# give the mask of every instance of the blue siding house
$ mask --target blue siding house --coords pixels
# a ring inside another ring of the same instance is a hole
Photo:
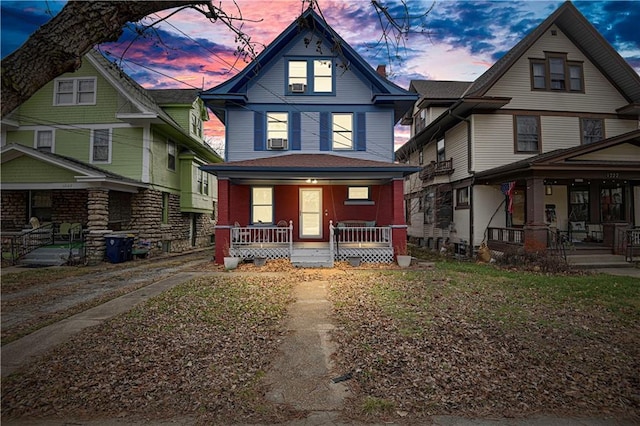
[[[240,73],[226,82],[202,93],[201,98],[226,127],[226,163],[204,165],[202,169],[218,176],[219,213],[216,231],[216,259],[220,264],[225,254],[243,257],[289,258],[297,264],[333,265],[333,261],[356,255],[369,262],[392,262],[395,252],[406,250],[406,232],[403,195],[404,177],[418,169],[394,162],[394,126],[417,100],[417,94],[404,90],[387,79],[382,65],[372,69],[313,9],[308,9]]]

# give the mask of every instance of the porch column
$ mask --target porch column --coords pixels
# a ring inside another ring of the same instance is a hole
[[[109,191],[101,188],[93,188],[88,190],[87,211],[88,215],[87,220],[87,225],[88,231],[86,239],[87,260],[89,265],[94,265],[103,261],[105,256],[105,247],[106,249],[105,235],[109,232],[108,228],[109,210]]]
[[[404,202],[404,179],[394,179],[392,183],[392,198],[393,202],[392,209],[392,221],[391,225],[392,229],[392,240],[394,251],[394,255],[406,253],[407,237],[407,226],[405,221]]]
[[[215,228],[215,264],[224,264],[225,248],[230,247],[231,206],[230,203],[230,179],[218,177],[218,219]]]
[[[539,177],[532,177],[526,179],[526,205],[527,210],[526,215],[527,219],[524,228],[524,245],[525,251],[534,252],[547,250],[547,226],[544,221],[544,179]]]

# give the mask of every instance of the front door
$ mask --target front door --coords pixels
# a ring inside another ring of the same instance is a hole
[[[299,209],[300,213],[300,238],[322,238],[322,188],[300,188],[300,205]]]

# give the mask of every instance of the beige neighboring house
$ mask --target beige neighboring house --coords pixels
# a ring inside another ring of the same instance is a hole
[[[575,244],[601,245],[617,251],[624,242],[625,231],[640,224],[640,77],[571,3],[567,1],[474,82],[412,80],[409,90],[420,94],[411,115],[406,115],[403,124],[411,125],[411,139],[395,153],[398,160],[423,168],[405,180],[405,198],[409,238],[428,247],[437,248],[449,241],[457,251],[468,253],[484,242],[494,249],[524,245],[527,250],[545,250],[560,235]]]

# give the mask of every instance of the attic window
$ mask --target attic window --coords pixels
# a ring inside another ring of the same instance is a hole
[[[551,29],[551,35],[553,36],[557,36],[557,30],[553,29],[552,31]]]
[[[533,90],[557,91],[578,92],[584,92],[584,85],[583,66],[582,62],[572,61],[567,60],[567,55],[563,53],[547,53],[545,59],[530,59],[531,86]]]
[[[56,79],[54,85],[54,105],[60,106],[69,105],[94,105],[96,102],[96,77],[84,77],[82,78],[72,78]]]
[[[333,63],[331,58],[321,59],[314,58],[309,60],[289,60],[287,69],[288,75],[286,80],[287,82],[286,93],[290,95],[329,94],[333,94],[334,86]]]

